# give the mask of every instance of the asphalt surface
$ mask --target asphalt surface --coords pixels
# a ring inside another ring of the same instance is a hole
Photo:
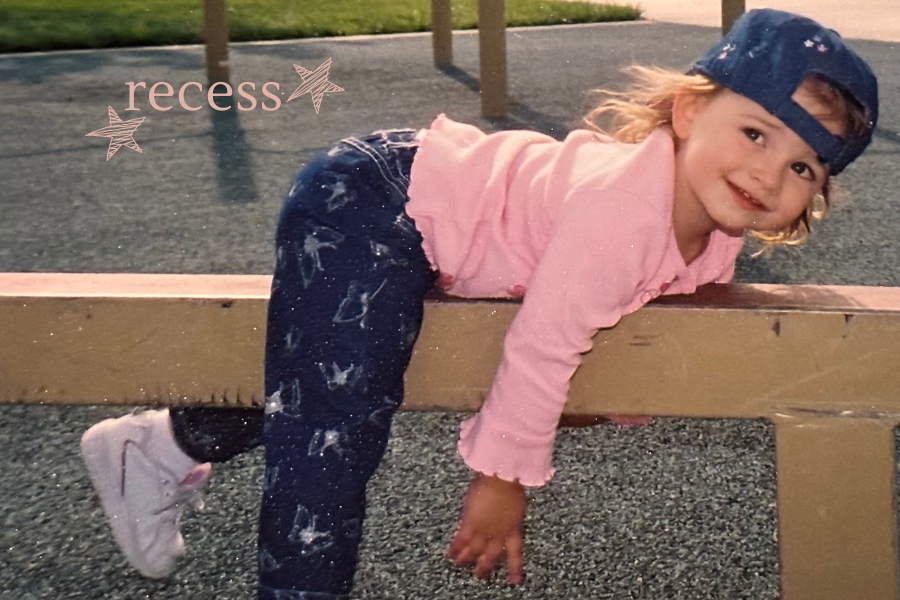
[[[439,113],[489,129],[524,127],[563,137],[590,105],[585,89],[622,86],[620,68],[635,61],[684,68],[718,37],[716,28],[656,23],[637,23],[508,30],[511,117],[490,122],[479,117],[477,37],[466,33],[454,36],[455,69],[435,70],[428,35],[322,40],[231,47],[232,83],[255,82],[257,101],[265,100],[259,89],[267,81],[280,82],[281,108],[270,111],[153,110],[143,89],[136,94],[136,111],[128,111],[128,81],[170,82],[176,93],[184,82],[205,81],[202,48],[196,47],[0,56],[0,271],[267,273],[271,270],[274,221],[293,173],[313,154],[345,135],[390,127],[424,127]],[[354,598],[626,599],[777,598],[778,586],[773,429],[762,421],[661,420],[633,431],[609,426],[561,431],[556,450],[558,474],[547,487],[534,491],[527,524],[526,581],[519,589],[479,582],[442,560],[468,476],[453,450],[460,415],[405,413],[398,417],[388,455],[371,487],[369,517]],[[0,600],[76,598],[153,599],[254,598],[254,535],[263,462],[258,450],[217,469],[209,489],[207,512],[186,517],[187,562],[170,581],[149,581],[129,570],[116,550],[77,454],[78,437],[94,421],[125,412],[120,407],[2,406],[0,420]],[[839,178],[847,201],[816,229],[809,245],[751,260],[751,246],[738,262],[737,281],[900,286],[900,217],[895,209],[900,147],[900,61],[893,43],[855,40],[851,44],[869,60],[881,82],[882,118],[871,150]],[[330,80],[346,91],[326,94],[317,115],[309,95],[284,103],[302,82],[292,65],[313,69],[331,57]],[[123,147],[106,162],[108,140],[84,135],[109,125],[108,105],[124,120],[147,117],[133,135],[143,153]]]

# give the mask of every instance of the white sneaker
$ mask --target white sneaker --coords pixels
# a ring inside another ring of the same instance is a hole
[[[201,489],[211,475],[210,463],[198,463],[185,454],[176,444],[169,419],[168,410],[139,412],[95,424],[81,438],[81,453],[112,529],[115,540],[130,564],[146,577],[164,578],[173,572],[184,553],[184,544],[180,529],[181,515],[188,504],[202,509]]]

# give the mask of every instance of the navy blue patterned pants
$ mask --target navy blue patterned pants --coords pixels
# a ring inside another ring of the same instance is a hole
[[[276,239],[277,260],[267,320],[264,438],[267,453],[259,537],[260,600],[329,600],[348,597],[352,583],[365,510],[365,487],[384,454],[393,414],[403,400],[403,376],[422,322],[423,298],[437,278],[422,249],[422,238],[405,211],[410,168],[417,146],[412,129],[343,140],[328,152],[315,158],[297,175],[280,217]]]

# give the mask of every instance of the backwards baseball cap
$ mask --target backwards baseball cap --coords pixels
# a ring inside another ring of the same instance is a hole
[[[837,174],[860,155],[871,141],[878,114],[878,95],[876,78],[864,60],[846,46],[839,34],[805,17],[772,9],[760,9],[747,12],[736,21],[731,30],[694,65],[691,72],[703,74],[730,90],[754,101],[778,118],[803,139],[817,154],[821,162],[830,166],[831,174]],[[804,78],[811,75],[820,76],[862,109],[865,119],[863,135],[848,135],[846,140],[833,134],[791,98]]]

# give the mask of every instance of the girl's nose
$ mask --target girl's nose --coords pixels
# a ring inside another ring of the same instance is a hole
[[[762,188],[769,194],[774,194],[779,191],[782,179],[782,169],[775,159],[761,160],[755,165],[752,175],[759,183]]]

